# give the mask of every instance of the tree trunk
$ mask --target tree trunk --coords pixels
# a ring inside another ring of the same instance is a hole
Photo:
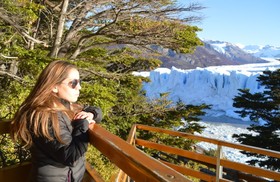
[[[64,0],[62,6],[59,20],[57,29],[56,36],[53,46],[51,53],[50,51],[50,56],[53,57],[57,57],[60,47],[63,33],[64,29],[65,21],[66,14],[69,2],[69,0]]]

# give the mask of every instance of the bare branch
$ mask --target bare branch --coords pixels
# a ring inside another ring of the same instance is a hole
[[[0,18],[5,22],[14,27],[19,34],[31,41],[35,43],[45,45],[43,46],[48,47],[48,44],[47,43],[36,39],[29,35],[27,31],[22,27],[16,23],[6,14],[4,13],[6,12],[5,9],[1,8],[0,9]]]
[[[0,52],[0,56],[7,59],[18,59],[18,57],[14,57],[6,56],[1,53]]]
[[[195,12],[205,8],[195,3],[185,6],[178,6],[171,0],[164,1],[160,0],[149,1],[135,0],[129,0],[125,1],[121,0],[60,0],[44,0],[43,3],[46,7],[43,12],[50,10],[52,14],[44,14],[42,25],[38,31],[38,36],[42,40],[48,39],[53,45],[50,55],[52,57],[57,57],[67,55],[71,58],[76,58],[80,53],[102,44],[121,43],[140,45],[162,44],[165,48],[180,46],[174,35],[177,24],[186,25],[191,22],[200,20],[199,16],[190,16],[187,12]],[[46,26],[56,26],[55,31],[46,32]],[[30,40],[26,31],[20,31],[24,36]],[[173,27],[169,28],[166,22],[173,23]],[[56,34],[53,36],[45,37],[52,33]],[[144,21],[138,24],[137,20]],[[99,35],[101,39],[96,38]],[[132,30],[136,27],[136,31]],[[49,15],[52,19],[48,18]]]
[[[61,6],[62,2],[62,1],[57,5],[56,5],[51,2],[47,0],[44,1],[44,2],[55,11],[60,12],[61,9],[59,7]]]
[[[1,71],[0,69],[0,75],[6,75],[20,82],[24,82],[24,80],[22,78],[18,76],[5,71]]]
[[[110,79],[115,80],[119,80],[122,76],[123,78],[123,74],[111,73],[106,73],[98,71],[98,72],[93,70],[85,69],[80,69],[82,70],[90,73],[99,77]]]

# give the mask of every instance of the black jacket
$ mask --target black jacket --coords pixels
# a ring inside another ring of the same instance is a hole
[[[58,112],[58,117],[60,128],[60,133],[61,139],[65,142],[62,144],[56,139],[51,141],[45,138],[41,137],[33,137],[33,144],[31,148],[32,160],[32,181],[45,182],[58,182],[73,181],[77,182],[82,181],[85,170],[85,160],[84,155],[87,150],[88,136],[88,121],[84,119],[79,119],[74,121],[70,121],[66,115],[61,112]],[[90,106],[86,106],[83,111],[92,112],[94,115],[94,119],[97,123],[101,121],[102,117],[102,113],[99,108]],[[55,138],[54,134],[51,128],[50,133],[53,138]]]

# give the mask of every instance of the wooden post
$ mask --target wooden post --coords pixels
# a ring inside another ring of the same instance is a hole
[[[217,147],[217,155],[216,170],[216,182],[219,182],[219,178],[220,179],[222,178],[223,168],[220,163],[222,156],[222,147],[223,146],[219,145]]]

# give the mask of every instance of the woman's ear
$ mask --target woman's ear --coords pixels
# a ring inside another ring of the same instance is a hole
[[[58,89],[56,85],[52,90],[52,92],[57,93],[58,93]]]

